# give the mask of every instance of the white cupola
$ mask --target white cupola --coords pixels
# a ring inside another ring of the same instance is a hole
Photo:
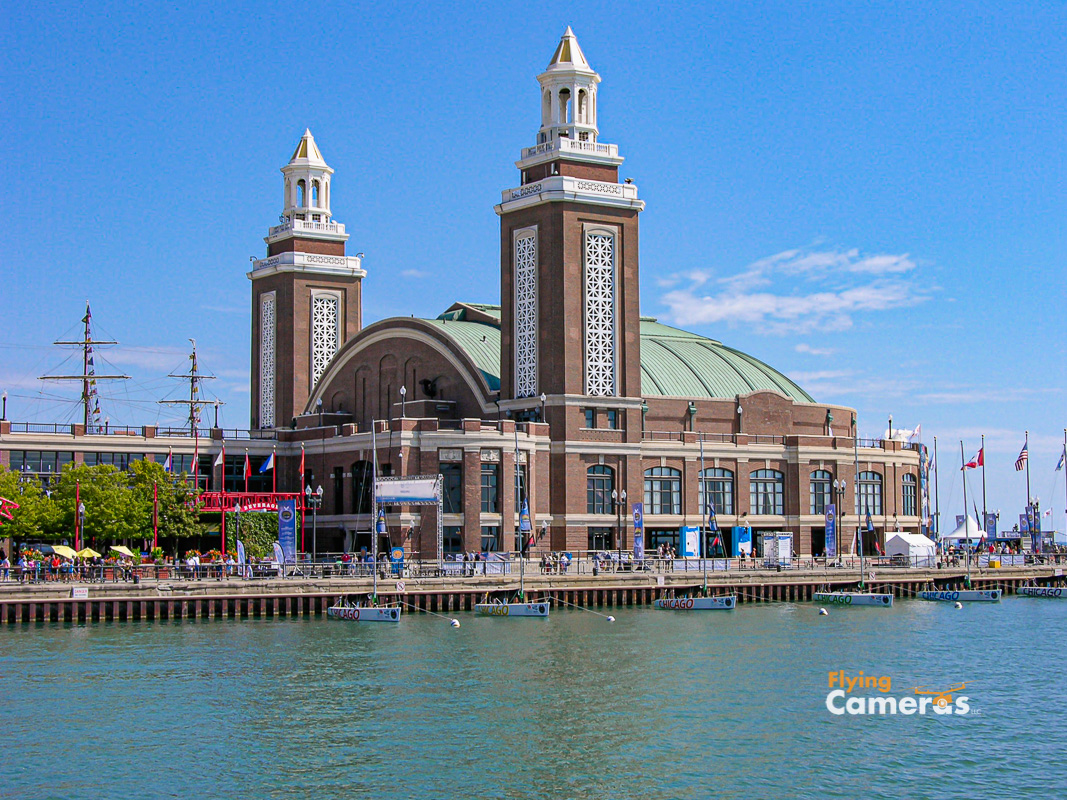
[[[569,25],[558,44],[547,70],[537,77],[541,87],[542,120],[538,138],[538,144],[555,141],[561,137],[579,141],[596,142],[598,131],[596,121],[596,101],[597,85],[602,79],[589,65]]]
[[[281,169],[285,180],[283,218],[291,221],[297,219],[312,222],[329,222],[331,217],[330,206],[330,181],[334,170],[326,164],[309,129],[306,129],[289,163]]]

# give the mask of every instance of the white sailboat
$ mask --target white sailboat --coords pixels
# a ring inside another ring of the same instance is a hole
[[[893,606],[893,594],[884,593],[839,590],[841,591],[820,591],[814,592],[812,598],[814,602],[820,602],[838,606],[867,606],[887,608]],[[860,589],[864,588],[866,574],[858,507],[858,486],[856,508],[857,520],[856,541],[860,558]],[[858,474],[858,439],[854,433],[854,456],[856,463],[856,474]],[[868,527],[871,527],[869,506],[867,512]]]
[[[1038,598],[1047,598],[1062,599],[1067,598],[1067,591],[1064,587],[1044,586],[1024,586],[1017,589],[1016,594],[1022,596]]]
[[[374,491],[372,508],[375,516],[374,529],[372,537],[372,556],[373,590],[368,604],[351,603],[345,597],[335,605],[327,609],[327,617],[336,619],[361,622],[399,622],[402,610],[399,604],[379,606],[377,593],[378,573],[377,546],[378,538],[385,530],[384,515],[378,504],[377,497],[377,457],[375,431],[375,427],[372,423],[373,478]]]
[[[967,554],[967,572],[964,585],[971,586],[970,569],[971,552],[970,541],[974,539],[982,540],[984,534],[976,519],[972,519],[967,509],[967,497],[966,474],[967,463],[965,459],[962,440],[960,444],[961,462],[961,473],[963,477],[964,519],[961,525],[943,539],[954,540],[963,540]],[[916,594],[917,599],[929,601],[952,602],[999,602],[1003,591],[999,589],[978,590],[966,588],[961,590],[941,590],[933,589],[921,591]]]
[[[549,617],[550,606],[548,601],[526,602],[524,584],[525,554],[520,544],[519,558],[520,568],[520,591],[509,601],[486,599],[485,602],[475,604],[474,611],[482,616],[501,617]],[[515,435],[515,466],[517,495],[521,494],[521,486],[519,478],[519,462],[518,431],[516,426]],[[521,505],[519,531],[520,536],[524,541],[528,531],[523,531],[523,517],[528,518],[528,500],[524,497]]]
[[[684,611],[715,610],[731,610],[736,608],[737,595],[708,596],[707,569],[708,554],[707,536],[704,531],[703,516],[701,522],[700,536],[703,572],[703,584],[701,596],[689,596],[678,598],[661,598],[655,601],[654,607],[661,610]],[[706,487],[704,492],[710,532],[718,534],[718,528],[714,503],[707,492]],[[701,481],[704,481],[704,468],[703,437],[700,439],[700,469]]]

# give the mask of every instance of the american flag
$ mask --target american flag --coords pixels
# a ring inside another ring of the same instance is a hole
[[[1016,471],[1020,471],[1024,469],[1028,459],[1028,445],[1025,443],[1015,463],[1015,467]]]

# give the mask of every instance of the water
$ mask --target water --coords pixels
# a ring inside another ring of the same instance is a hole
[[[186,797],[299,798],[586,798],[1066,796],[1067,773],[1060,755],[1067,742],[1063,681],[1067,601],[1010,598],[999,604],[898,603],[893,609],[833,609],[823,618],[811,604],[744,606],[735,611],[686,614],[619,608],[614,625],[587,611],[554,611],[550,619],[483,619],[462,613],[460,630],[430,616],[406,616],[399,625],[296,620],[33,624],[0,628],[5,765],[0,766],[0,798]],[[903,697],[916,685],[942,689],[964,681],[972,712],[965,716],[833,716],[825,709],[829,671],[892,677],[892,696]]]

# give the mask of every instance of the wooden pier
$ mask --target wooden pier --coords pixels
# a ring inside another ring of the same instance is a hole
[[[226,580],[152,581],[135,584],[86,584],[54,582],[34,585],[0,584],[0,622],[10,624],[38,622],[72,623],[318,617],[345,595],[367,595],[371,589],[371,579],[322,579],[280,578],[247,580],[231,578]],[[558,599],[581,607],[612,608],[650,606],[658,599],[684,594],[703,587],[703,574],[674,572],[663,574],[636,574],[527,576],[525,589],[529,600]],[[829,574],[825,572],[743,570],[708,573],[708,589],[711,594],[737,594],[738,603],[810,602],[815,591],[856,588],[859,574],[845,570]],[[515,591],[518,587],[516,579],[492,577],[405,579],[401,592],[396,580],[385,581],[378,594],[383,602],[402,601],[409,611],[445,613],[471,611],[487,592]],[[964,588],[965,572],[954,570],[896,570],[867,581],[867,591],[889,593],[904,600],[925,589],[951,590]],[[1065,585],[1064,568],[1048,566],[988,570],[971,576],[970,589],[1001,588],[1007,596],[1023,585]],[[88,597],[73,597],[73,588],[87,589]]]

